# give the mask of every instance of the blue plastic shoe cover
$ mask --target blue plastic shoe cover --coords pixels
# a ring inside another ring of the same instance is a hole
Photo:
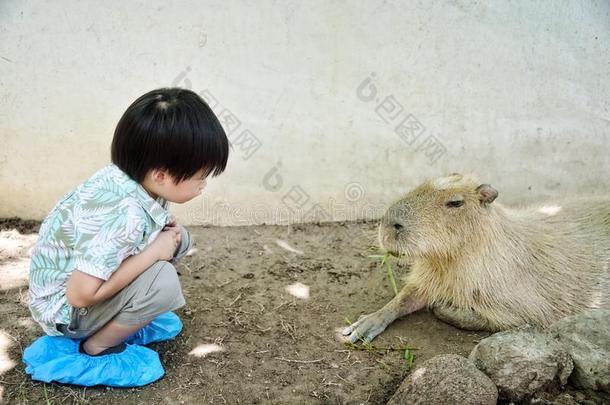
[[[116,387],[137,387],[146,385],[160,379],[164,374],[164,370],[157,353],[147,347],[127,344],[125,350],[119,353],[110,354],[99,356],[91,356],[79,352],[79,346],[80,340],[54,336],[43,336],[35,341],[24,351],[23,360],[26,365],[26,373],[31,375],[32,379],[45,382],[53,381],[83,386],[89,386],[102,385]]]
[[[137,332],[126,339],[126,343],[142,345],[146,345],[150,343],[172,339],[178,335],[181,332],[183,325],[179,317],[174,312],[168,312],[158,316],[149,324]]]

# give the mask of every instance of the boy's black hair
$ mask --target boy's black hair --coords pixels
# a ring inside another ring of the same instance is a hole
[[[141,183],[150,169],[165,169],[175,178],[176,182],[189,178],[202,169],[206,175],[217,176],[225,170],[230,146],[225,132],[211,109],[201,97],[190,90],[179,88],[160,88],[144,94],[129,106],[119,121],[115,130],[111,148],[111,161],[136,181]]]

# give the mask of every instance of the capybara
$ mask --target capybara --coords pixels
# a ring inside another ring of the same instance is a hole
[[[464,329],[498,331],[525,324],[545,327],[560,318],[594,308],[610,308],[610,196],[582,196],[520,209],[508,208],[494,201],[499,191],[469,175],[452,174],[420,185],[388,209],[379,226],[379,240],[382,248],[412,264],[401,292],[380,310],[363,317],[342,331],[350,341],[371,340],[396,319],[427,306],[442,320]]]

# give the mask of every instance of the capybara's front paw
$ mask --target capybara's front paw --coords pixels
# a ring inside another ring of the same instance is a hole
[[[388,323],[385,316],[381,311],[378,311],[370,314],[361,316],[357,321],[342,330],[342,335],[347,336],[347,340],[352,343],[359,341],[369,342],[386,329]]]

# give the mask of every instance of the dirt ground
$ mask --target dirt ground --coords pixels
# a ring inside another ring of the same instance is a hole
[[[166,372],[163,379],[146,387],[134,389],[90,388],[34,382],[25,374],[21,358],[21,351],[42,333],[30,319],[27,300],[27,250],[36,237],[5,230],[17,227],[23,232],[35,232],[38,224],[12,223],[4,219],[0,224],[5,240],[13,240],[0,246],[0,272],[12,275],[13,280],[0,279],[0,394],[6,403],[35,404],[43,403],[158,404],[384,404],[409,372],[409,364],[400,350],[381,354],[347,347],[337,339],[337,329],[362,314],[377,310],[394,296],[384,271],[370,255],[375,241],[376,223],[350,223],[214,228],[200,227],[190,228],[197,248],[177,266],[188,305],[177,312],[184,322],[184,330],[175,340],[150,346],[160,353]],[[437,354],[452,353],[467,356],[476,343],[489,334],[460,330],[439,321],[425,310],[396,322],[374,341],[376,347],[415,347],[415,365]],[[291,294],[286,288],[296,284],[297,288]],[[398,273],[404,275],[407,269],[400,267]],[[16,268],[5,273],[8,265]]]

